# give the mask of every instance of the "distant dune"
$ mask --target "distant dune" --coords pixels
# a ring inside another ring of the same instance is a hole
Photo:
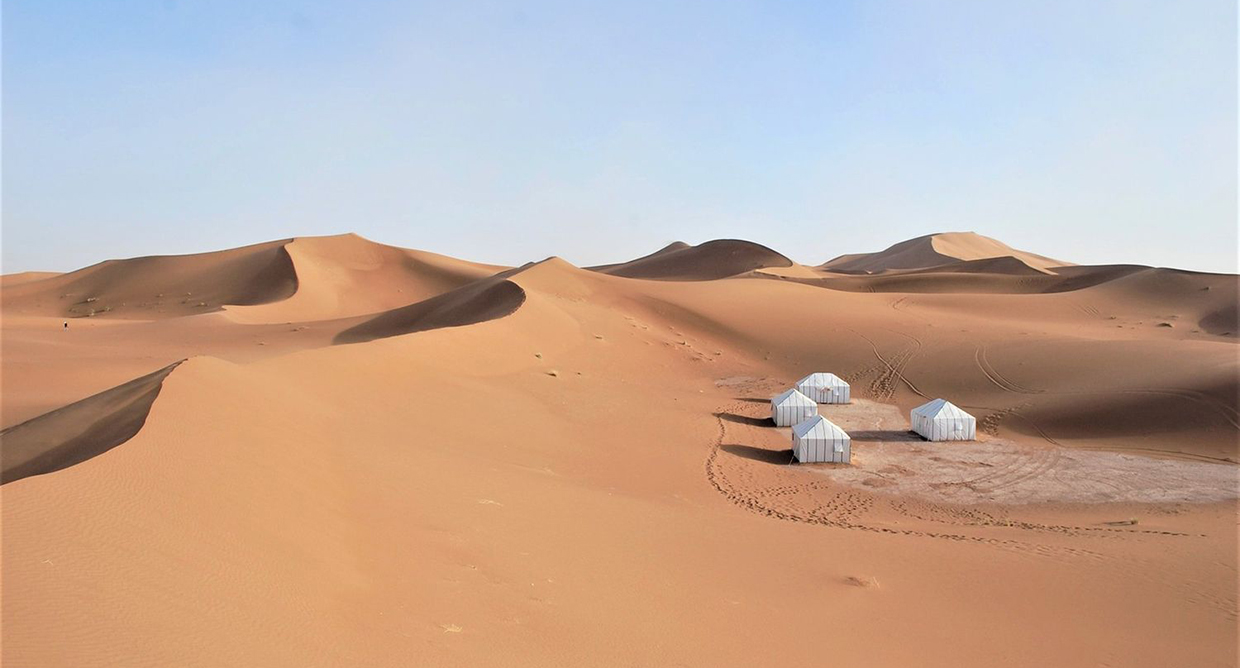
[[[225,304],[252,305],[287,299],[298,290],[298,281],[292,260],[285,248],[288,242],[269,242],[231,250],[182,256],[156,256],[107,261],[76,271],[27,282],[5,289],[2,297],[5,309],[25,313],[73,318],[94,316],[147,318],[189,315],[218,309]]]
[[[54,277],[60,274],[57,272],[35,271],[30,271],[4,275],[0,279],[0,287],[9,288],[25,283]]]
[[[714,240],[692,247],[678,241],[652,254],[624,263],[589,268],[595,271],[620,277],[663,280],[711,280],[729,277],[768,267],[790,267],[793,263],[788,258],[768,248],[751,242],[735,240]]]
[[[334,340],[338,343],[356,343],[445,327],[457,327],[493,319],[512,313],[525,301],[525,293],[518,285],[502,278],[485,278],[438,296],[381,313],[360,324],[340,332]]]
[[[971,232],[933,234],[898,243],[882,251],[872,253],[845,255],[823,264],[823,268],[838,272],[853,273],[876,273],[907,269],[925,269],[963,262],[1002,258],[1011,258],[1037,271],[1048,272],[1054,268],[1071,264],[1031,253],[1015,250],[996,240]]]
[[[387,246],[350,234],[331,237],[306,237],[265,243],[232,250],[180,256],[157,256],[105,262],[67,274],[21,275],[11,287],[6,276],[4,306],[13,312],[71,318],[90,317],[140,319],[175,317],[227,310],[234,319],[245,322],[283,322],[325,319],[382,311],[446,292],[504,269],[462,261],[430,253]]]
[[[1132,265],[1071,266],[972,234],[942,234],[811,267],[745,240],[675,243],[631,262],[581,269],[556,256],[510,269],[380,244],[353,235],[302,237],[205,254],[114,260],[66,274],[22,274],[0,280],[4,574],[4,665],[410,665],[595,665],[968,666],[1226,665],[1236,649],[1236,481],[1240,480],[1239,277]],[[788,433],[769,422],[769,399],[811,371],[833,372],[851,384],[852,404],[819,407],[853,436],[851,466],[793,464]],[[909,433],[908,410],[941,396],[978,418],[976,442],[932,445]]]

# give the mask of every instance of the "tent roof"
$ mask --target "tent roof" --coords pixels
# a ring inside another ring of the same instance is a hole
[[[809,385],[823,387],[849,387],[848,383],[832,373],[822,372],[816,372],[808,375],[797,382],[796,386]]]
[[[946,400],[941,398],[937,398],[923,405],[913,409],[912,413],[925,417],[933,419],[942,418],[971,418],[972,416]]]
[[[773,405],[784,405],[808,407],[815,407],[818,405],[812,399],[795,389],[789,389],[772,399]]]
[[[834,440],[841,438],[850,438],[844,430],[821,415],[818,415],[796,425],[792,429],[794,436],[803,439],[807,437]]]

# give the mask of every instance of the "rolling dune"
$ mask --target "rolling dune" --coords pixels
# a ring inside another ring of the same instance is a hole
[[[728,277],[768,267],[792,267],[792,261],[775,251],[751,242],[735,240],[714,240],[695,246],[689,246],[676,242],[650,255],[625,263],[592,268],[602,273],[629,278],[665,280],[710,280]]]
[[[284,242],[271,242],[232,250],[181,256],[158,256],[106,261],[77,271],[5,287],[3,298],[6,312],[72,318],[95,316],[140,319],[183,316],[219,310],[226,304],[259,304],[286,299],[298,289],[298,279]]]
[[[230,250],[182,256],[161,256],[109,261],[67,274],[28,274],[6,278],[3,307],[13,313],[73,318],[90,317],[136,319],[177,317],[226,310],[233,319],[248,324],[332,319],[379,312],[441,294],[504,269],[457,260],[434,254],[382,245],[352,234],[329,237],[304,237]]]
[[[519,286],[507,280],[490,278],[482,280],[420,302],[381,313],[360,324],[340,332],[333,340],[337,343],[356,343],[444,327],[456,327],[478,323],[507,315],[518,309],[525,299],[525,293]]]
[[[842,273],[879,273],[887,271],[906,269],[923,269],[955,264],[965,261],[1010,257],[1036,271],[1050,273],[1053,268],[1070,264],[1042,256],[1013,249],[998,241],[972,232],[954,232],[933,234],[898,243],[880,252],[840,256],[822,265],[823,268]]]
[[[778,659],[782,665],[951,666],[1232,666],[1236,644],[1236,491],[1240,480],[1236,337],[1220,333],[1233,319],[1238,277],[1146,268],[1062,266],[1019,251],[965,259],[994,247],[958,238],[929,247],[949,263],[897,268],[935,260],[916,239],[879,275],[805,267],[753,243],[730,241],[672,245],[632,262],[584,270],[555,257],[508,270],[344,236],[278,242],[202,256],[112,262],[113,269],[3,284],[4,431],[2,435],[4,665],[673,665],[752,666]],[[852,384],[854,404],[822,408],[854,435],[852,467],[788,465],[788,433],[768,424],[769,398],[810,370],[834,371]],[[929,444],[908,434],[907,410],[940,395],[978,416],[977,443]],[[128,297],[172,276],[186,289],[218,297],[208,312],[173,308],[146,318]],[[128,305],[61,328],[60,291],[70,284]],[[236,307],[228,300],[280,286],[272,265],[296,288],[267,303]]]
[[[177,367],[176,363],[142,377],[4,430],[0,434],[0,440],[3,444],[3,460],[0,469],[0,481],[5,483],[31,476],[49,473],[80,463],[105,452],[131,438],[142,428],[152,404],[158,396],[164,379]]]

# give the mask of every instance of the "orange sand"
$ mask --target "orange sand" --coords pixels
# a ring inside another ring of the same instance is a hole
[[[811,268],[746,241],[674,246],[634,262],[585,271],[556,258],[510,270],[376,244],[355,236],[295,239],[202,255],[114,261],[71,273],[5,276],[2,297],[3,663],[7,666],[160,665],[330,666],[349,665],[1232,666],[1237,662],[1237,277],[1135,267],[1071,266],[958,233]],[[787,466],[786,436],[762,421],[770,395],[814,370],[833,371],[852,383],[857,403],[835,414],[854,434],[855,467]],[[940,445],[907,440],[907,409],[942,395],[977,415],[983,443]]]

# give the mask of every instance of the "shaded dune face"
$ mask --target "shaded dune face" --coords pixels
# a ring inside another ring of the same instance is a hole
[[[653,254],[626,263],[589,268],[600,273],[629,278],[664,280],[697,281],[725,278],[764,268],[793,266],[792,260],[775,251],[755,243],[737,240],[715,240],[695,246],[688,246],[677,242]]]
[[[1237,304],[1233,301],[1232,303],[1210,312],[1200,319],[1198,324],[1205,331],[1217,335],[1236,335],[1240,330],[1240,314],[1237,309]]]
[[[141,319],[190,315],[220,310],[224,305],[258,305],[286,299],[298,290],[298,276],[283,240],[226,251],[180,256],[157,256],[107,261],[70,273],[24,283],[5,290],[3,306],[26,313],[62,317],[125,317]]]
[[[152,373],[53,411],[0,432],[0,483],[7,483],[31,476],[49,473],[86,461],[126,442],[141,430],[166,377],[181,363],[177,362]]]
[[[1234,480],[1238,430],[1235,340],[1194,331],[1193,323],[1234,321],[1237,278],[1139,267],[1055,267],[1051,274],[1009,256],[852,276],[801,265],[765,272],[746,268],[781,259],[743,241],[669,246],[639,261],[587,271],[554,257],[510,270],[345,237],[287,242],[299,287],[291,298],[202,317],[78,321],[62,332],[60,319],[3,311],[5,406],[21,423],[2,433],[5,665],[409,665],[411,655],[426,665],[753,665],[820,666],[827,655],[842,665],[1043,665],[1224,665],[1236,646]],[[850,383],[853,403],[821,409],[853,438],[851,467],[790,466],[789,436],[769,422],[769,400],[810,371],[832,371]],[[909,410],[936,397],[945,397],[977,417],[977,442],[931,445],[907,431]],[[631,280],[609,270],[627,267],[667,279]],[[4,288],[46,280],[23,275]]]
[[[378,312],[435,296],[499,272],[505,268],[473,263],[425,252],[384,245],[350,234],[325,237],[302,237],[221,251],[181,256],[156,256],[108,261],[67,274],[24,274],[4,278],[4,309],[23,314],[71,318],[162,319],[227,310],[235,320],[251,324],[334,319]]]
[[[339,333],[332,341],[337,344],[352,344],[439,328],[463,326],[500,318],[516,311],[526,300],[525,290],[505,278],[496,277],[482,280],[432,298],[382,313]]]
[[[854,273],[871,274],[910,269],[924,269],[954,265],[965,262],[997,258],[1010,258],[1039,273],[1049,273],[1054,268],[1070,264],[1031,253],[1016,250],[995,240],[975,233],[941,233],[920,237],[895,244],[880,252],[844,255],[823,264],[822,268],[841,273]],[[1011,271],[1010,260],[1005,260],[1006,267],[1000,267],[1004,271]]]
[[[1105,303],[1109,315],[1120,313],[1178,314],[1177,318],[1210,334],[1225,335],[1237,333],[1235,304],[1240,296],[1240,284],[1234,276],[1154,268],[1136,265],[1074,266],[1058,269],[1058,274],[1047,274],[1001,259],[972,261],[920,270],[906,270],[875,275],[841,275],[812,278],[789,277],[784,280],[840,291],[940,295],[994,294],[1025,295],[1072,293]]]

